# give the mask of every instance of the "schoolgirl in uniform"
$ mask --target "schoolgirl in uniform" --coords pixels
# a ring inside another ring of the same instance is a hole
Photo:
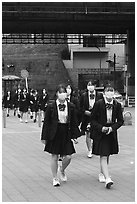
[[[58,157],[60,154],[63,158],[62,163],[62,165],[59,170],[60,172],[60,179],[63,181],[67,181],[67,177],[65,171],[71,161],[71,155],[76,152],[71,139],[76,138],[78,137],[80,133],[77,125],[76,118],[75,109],[74,105],[66,100],[66,89],[64,85],[59,85],[56,91],[56,100],[50,104],[48,104],[45,115],[45,117],[42,129],[41,139],[42,141],[45,145],[44,151],[50,152],[51,156],[51,169],[53,177],[53,186],[59,186],[60,182],[57,174],[58,172]]]
[[[67,99],[68,101],[73,103],[74,104],[76,109],[76,113],[78,125],[80,125],[81,119],[81,118],[80,103],[77,94],[76,96],[76,92],[75,92],[70,84],[69,83],[66,87],[67,93]]]
[[[101,182],[105,182],[105,187],[109,189],[113,183],[112,179],[110,177],[108,168],[110,155],[117,154],[119,150],[118,145],[117,133],[117,129],[121,127],[124,121],[123,120],[123,116],[121,106],[121,104],[117,102],[117,101],[113,99],[114,95],[114,89],[110,86],[105,88],[104,93],[104,98],[96,102],[93,109],[91,117],[91,122],[93,126],[93,146],[92,153],[100,156],[100,168],[99,181]]]
[[[19,107],[20,103],[21,89],[20,88],[16,90],[14,96],[14,117],[16,114],[17,113],[18,118],[20,118],[20,114]]]
[[[89,130],[92,130],[90,123],[90,119],[93,107],[95,102],[103,97],[102,93],[100,93],[96,92],[95,88],[96,86],[93,80],[90,80],[87,84],[87,90],[81,95],[80,100],[81,116],[82,114],[81,130],[86,136],[86,143],[88,151],[87,157],[90,158],[92,158],[92,137],[93,133]]]
[[[11,108],[12,108],[12,99],[11,92],[10,91],[6,91],[8,92],[4,95],[3,100],[3,105],[6,110],[7,116],[8,117],[9,117],[9,113]]]
[[[20,96],[20,104],[19,102],[20,105],[19,110],[21,114],[20,115],[20,122],[22,123],[23,122],[23,118],[25,115],[25,123],[28,123],[28,114],[29,100],[27,90],[24,88]]]
[[[40,96],[39,103],[39,107],[41,111],[41,113],[42,123],[44,121],[45,113],[48,102],[49,96],[48,98],[48,94],[45,88],[44,90],[43,88],[42,93]]]
[[[36,123],[37,119],[37,115],[39,107],[39,96],[37,90],[32,90],[32,95],[30,97],[30,101],[28,102],[32,105],[30,105],[31,109],[30,107],[32,113],[31,117],[32,115],[33,117],[32,116],[31,119],[34,118],[34,123]]]

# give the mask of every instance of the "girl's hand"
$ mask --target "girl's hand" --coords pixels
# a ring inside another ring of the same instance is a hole
[[[107,133],[109,130],[109,128],[104,126],[103,128],[102,126],[102,131],[103,133]]]
[[[41,140],[42,143],[46,145],[46,140]]]
[[[110,126],[109,129],[107,133],[105,134],[107,135],[111,133],[112,132],[112,128]]]
[[[75,144],[79,144],[78,143],[77,139],[72,139],[72,140]]]
[[[90,116],[91,114],[91,112],[86,110],[85,113],[85,115]]]

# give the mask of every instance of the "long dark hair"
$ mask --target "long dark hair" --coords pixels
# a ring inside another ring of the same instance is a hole
[[[56,100],[57,98],[57,92],[60,92],[62,88],[66,94],[67,93],[66,88],[67,87],[63,84],[59,84],[56,88],[55,93],[53,99]]]

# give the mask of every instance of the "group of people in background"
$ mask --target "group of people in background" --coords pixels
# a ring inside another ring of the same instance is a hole
[[[14,116],[16,116],[17,115],[21,122],[25,121],[25,123],[28,123],[28,117],[30,114],[30,119],[33,119],[34,123],[37,121],[37,117],[39,109],[41,112],[41,117],[43,121],[44,119],[45,111],[48,103],[49,97],[47,92],[46,89],[42,89],[41,93],[38,93],[38,91],[33,89],[31,89],[28,93],[26,88],[21,89],[19,88],[13,93],[12,94],[9,90],[3,97],[3,101],[2,99],[3,106],[6,110],[7,117],[9,117],[10,113],[10,109],[13,109],[14,111]]]
[[[98,178],[99,182],[104,182],[107,189],[109,189],[113,185],[113,181],[110,176],[108,167],[109,163],[109,159],[110,155],[114,154],[118,154],[119,150],[117,135],[117,129],[123,125],[123,115],[122,111],[121,104],[114,99],[114,88],[110,85],[105,88],[104,93],[98,93],[95,89],[95,85],[93,81],[89,81],[87,85],[86,91],[82,93],[80,97],[76,96],[73,91],[71,85],[65,86],[61,84],[57,87],[55,94],[55,100],[51,103],[48,104],[45,112],[45,116],[41,134],[41,140],[44,145],[44,151],[45,151],[51,154],[51,168],[53,179],[53,186],[60,186],[60,181],[66,182],[67,180],[66,170],[71,161],[72,154],[76,152],[74,143],[80,136],[85,135],[88,152],[87,156],[91,158],[94,154],[100,156],[100,172]],[[62,165],[58,168],[58,163],[60,156],[62,159]],[[60,174],[60,179],[59,178],[58,174]]]

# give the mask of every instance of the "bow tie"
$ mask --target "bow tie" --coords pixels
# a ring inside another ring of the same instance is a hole
[[[59,110],[62,111],[64,111],[66,106],[65,104],[59,104],[58,107],[59,105]]]
[[[66,98],[67,101],[70,102],[70,98]]]
[[[90,94],[90,99],[94,99],[95,97],[95,95],[94,94]]]
[[[113,108],[113,104],[106,103],[106,108],[109,110]]]

